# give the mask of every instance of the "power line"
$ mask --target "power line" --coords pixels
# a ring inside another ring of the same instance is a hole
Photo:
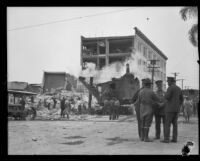
[[[120,12],[128,10],[134,9],[136,8],[126,8],[128,9],[118,10],[112,11],[100,13],[89,15],[71,18],[60,20],[48,22],[39,24],[25,26],[21,27],[17,27],[12,29],[8,29],[8,31],[20,30],[30,28],[37,27],[41,26],[46,25],[57,23],[71,21],[79,19],[93,17],[102,15],[109,14],[113,13]]]

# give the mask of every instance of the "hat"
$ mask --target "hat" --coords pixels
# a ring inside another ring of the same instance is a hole
[[[150,79],[148,78],[146,78],[144,83],[147,84],[152,84]]]
[[[162,80],[158,80],[154,83],[158,84],[162,84],[163,81]]]
[[[145,82],[146,79],[142,79],[142,82]]]
[[[173,77],[167,77],[167,82],[171,81],[169,82],[175,82],[175,78]]]

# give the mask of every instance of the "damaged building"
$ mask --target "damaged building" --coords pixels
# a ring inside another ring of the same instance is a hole
[[[44,71],[43,78],[43,90],[44,94],[46,92],[54,93],[56,90],[57,89],[62,89],[72,91],[70,90],[76,89],[77,85],[77,79],[73,76],[65,72],[50,72]]]
[[[86,67],[86,63],[89,62],[93,63],[96,65],[96,69],[99,70],[106,66],[115,62],[121,62],[125,60],[127,58],[131,56],[131,54],[136,53],[136,52],[140,54],[140,59],[136,62],[138,67],[140,68],[142,72],[147,73],[151,73],[151,69],[147,67],[151,66],[150,61],[151,60],[157,60],[156,62],[156,66],[160,68],[155,69],[154,78],[154,84],[156,80],[163,80],[164,89],[166,89],[166,62],[168,58],[164,55],[162,51],[155,46],[136,26],[135,29],[135,35],[127,36],[102,37],[92,37],[88,38],[81,36],[81,65],[83,69]]]
[[[22,91],[26,91],[28,87],[28,82],[23,82],[15,81],[11,81],[13,82],[8,82],[8,85],[7,86],[8,90],[15,90]]]
[[[42,84],[29,84],[27,89],[29,92],[40,93],[42,92]]]

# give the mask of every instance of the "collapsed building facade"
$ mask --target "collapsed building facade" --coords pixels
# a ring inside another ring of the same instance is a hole
[[[96,66],[96,70],[100,70],[104,67],[109,65],[115,62],[122,62],[124,61],[134,53],[136,53],[136,52],[140,54],[140,59],[138,59],[136,63],[137,63],[138,68],[144,73],[150,73],[151,75],[151,69],[147,67],[151,66],[151,61],[149,60],[156,60],[156,63],[157,67],[154,73],[154,85],[156,80],[162,80],[163,82],[163,88],[166,89],[166,62],[168,58],[163,54],[163,52],[154,45],[136,26],[135,29],[135,35],[127,36],[104,37],[94,37],[86,38],[82,36],[81,37],[81,63],[82,69],[85,69],[88,62],[94,63]]]
[[[50,72],[44,71],[43,77],[43,81],[42,85],[43,89],[43,93],[48,92],[53,93],[57,90],[55,89],[62,89],[72,91],[70,90],[76,89],[77,83],[77,79],[73,76],[67,73],[63,72]]]

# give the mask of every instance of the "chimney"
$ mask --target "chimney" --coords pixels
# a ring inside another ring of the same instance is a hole
[[[130,72],[129,64],[127,62],[126,67],[126,74],[129,74]]]

